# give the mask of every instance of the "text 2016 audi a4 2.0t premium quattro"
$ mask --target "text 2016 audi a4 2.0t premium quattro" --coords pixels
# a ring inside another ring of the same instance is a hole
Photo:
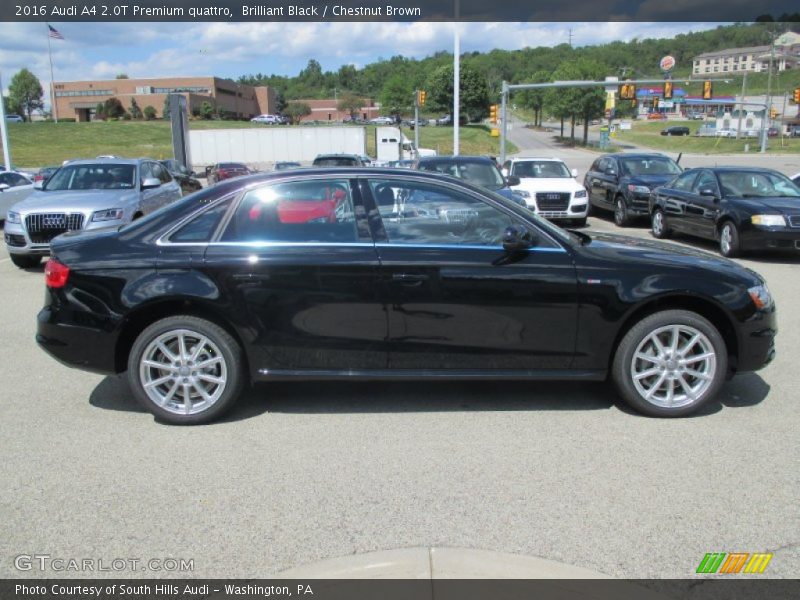
[[[145,159],[118,159],[114,158],[71,162],[57,170],[46,182],[37,182],[38,189],[24,200],[13,205],[7,214],[4,235],[6,246],[13,264],[21,268],[29,268],[39,264],[42,257],[49,254],[51,239],[67,231],[118,227],[153,211],[181,197],[181,188],[163,165],[156,161]]]
[[[451,177],[411,170],[364,168],[328,168],[243,177],[200,191],[117,230],[67,233],[52,240],[52,257],[45,268],[46,304],[38,315],[38,343],[67,365],[107,374],[124,372],[137,399],[160,418],[175,423],[199,423],[216,418],[229,408],[249,382],[274,379],[407,378],[460,379],[603,380],[610,374],[623,398],[640,412],[656,416],[688,415],[715,396],[727,375],[759,369],[773,358],[776,329],[775,306],[762,277],[724,258],[655,241],[567,232],[494,192]]]

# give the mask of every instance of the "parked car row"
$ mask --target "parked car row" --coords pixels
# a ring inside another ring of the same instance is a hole
[[[735,257],[745,252],[769,250],[800,251],[800,188],[795,181],[774,170],[751,167],[715,167],[683,169],[669,157],[654,153],[641,154],[619,153],[606,155],[597,159],[585,175],[584,184],[589,194],[590,208],[612,211],[615,224],[623,228],[642,216],[649,218],[653,237],[666,238],[675,232],[718,242],[721,255]]]

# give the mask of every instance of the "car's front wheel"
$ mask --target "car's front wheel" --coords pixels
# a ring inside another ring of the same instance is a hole
[[[663,211],[660,209],[656,209],[653,213],[651,219],[651,229],[654,236],[659,239],[663,239],[668,238],[671,232],[668,226],[666,218]]]
[[[615,200],[614,211],[614,220],[616,225],[620,227],[626,227],[630,222],[630,218],[628,214],[627,207],[624,198],[621,196],[617,196]]]
[[[128,381],[137,400],[157,417],[174,424],[201,424],[217,418],[230,408],[241,393],[246,375],[242,348],[228,332],[214,323],[194,316],[183,315],[165,318],[154,323],[141,332],[134,343],[128,359]]]
[[[41,261],[41,256],[35,256],[15,254],[10,254],[10,258],[12,263],[16,266],[21,269],[26,269],[35,267],[39,265]]]
[[[629,329],[617,349],[612,368],[612,377],[623,399],[636,410],[649,416],[668,417],[684,416],[694,412],[717,394],[724,381],[727,368],[727,352],[725,342],[716,327],[700,314],[683,310],[665,310],[646,317]]]

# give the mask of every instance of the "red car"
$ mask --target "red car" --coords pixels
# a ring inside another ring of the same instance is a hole
[[[648,120],[666,120],[667,118],[665,114],[657,112],[652,112],[648,114]]]
[[[247,166],[241,163],[227,162],[225,163],[218,163],[212,166],[207,166],[205,172],[209,186],[223,180],[253,173]]]

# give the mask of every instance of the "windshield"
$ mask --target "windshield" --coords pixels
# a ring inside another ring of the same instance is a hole
[[[136,166],[131,164],[90,164],[66,166],[62,167],[48,180],[43,189],[50,191],[109,189],[131,189],[135,187],[136,177]]]
[[[513,163],[512,168],[512,174],[520,178],[572,178],[571,173],[564,163],[556,161],[518,161]]]
[[[682,172],[681,168],[672,159],[665,157],[639,157],[637,158],[624,158],[620,159],[622,173],[632,176],[665,175],[675,175]]]
[[[722,192],[725,197],[759,198],[778,197],[785,197],[800,198],[800,188],[784,175],[777,173],[749,171],[738,171],[728,172],[717,172]]]
[[[505,181],[500,171],[494,164],[487,162],[433,161],[428,161],[419,163],[419,169],[425,171],[440,173],[461,179],[470,183],[492,190],[496,190],[505,187]]]

